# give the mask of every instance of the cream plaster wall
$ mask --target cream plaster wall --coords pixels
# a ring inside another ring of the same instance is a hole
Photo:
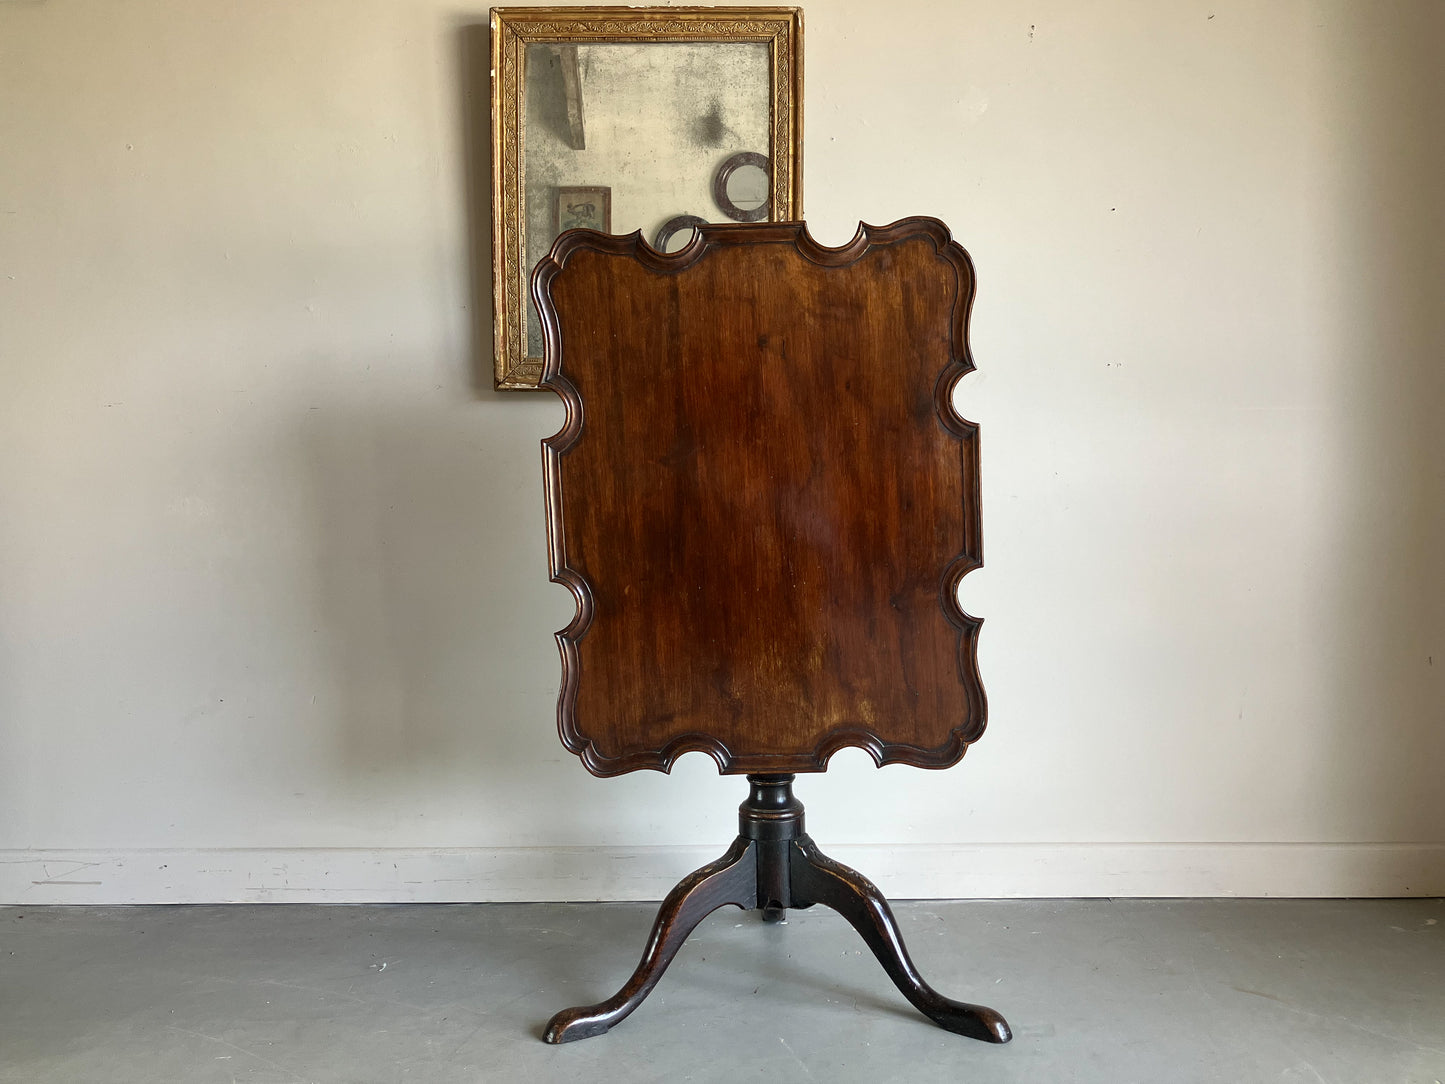
[[[0,4],[0,892],[8,900],[566,898],[650,896],[730,838],[741,784],[691,755],[673,773],[593,781],[554,738],[555,629],[570,615],[569,595],[546,581],[537,442],[562,419],[550,397],[489,390],[485,7],[401,0],[205,1],[3,0]],[[819,239],[840,244],[856,225],[925,212],[947,220],[980,268],[973,341],[981,371],[964,382],[963,409],[984,425],[987,567],[966,582],[967,608],[982,615],[990,732],[955,771],[877,770],[858,752],[801,786],[815,837],[897,894],[1445,893],[1445,426],[1445,82],[1445,5],[1416,1],[1074,0],[879,4],[818,0],[806,7],[806,209]]]

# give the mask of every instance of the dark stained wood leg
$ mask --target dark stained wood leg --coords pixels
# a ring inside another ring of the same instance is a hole
[[[823,855],[809,837],[804,835],[793,841],[790,879],[794,900],[826,905],[840,913],[864,939],[897,987],[920,1012],[948,1031],[989,1042],[1006,1043],[1012,1038],[1009,1026],[1001,1015],[991,1008],[950,1000],[932,989],[919,974],[909,956],[886,899],[873,883],[856,871]]]
[[[1011,1039],[1011,1030],[1002,1016],[991,1008],[954,1001],[933,990],[919,975],[908,954],[886,899],[865,876],[823,855],[804,831],[803,807],[791,794],[792,775],[750,775],[751,795],[739,808],[740,835],[726,854],[717,861],[699,869],[679,883],[662,903],[641,961],[628,982],[611,998],[598,1004],[562,1010],[549,1021],[543,1037],[548,1043],[562,1043],[602,1034],[627,1017],[645,999],[690,933],[710,912],[726,904],[762,911],[763,922],[781,922],[789,908],[804,909],[821,903],[839,912],[865,940],[897,987],[920,1012],[948,1031],[989,1042],[1004,1043]]]
[[[756,843],[739,837],[723,857],[685,877],[662,903],[640,963],[627,983],[611,998],[598,1004],[561,1010],[549,1022],[542,1038],[549,1043],[563,1043],[602,1034],[627,1017],[648,995],[691,932],[711,912],[728,903],[748,910],[758,906]]]

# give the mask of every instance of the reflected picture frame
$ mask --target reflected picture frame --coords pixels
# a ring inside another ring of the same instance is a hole
[[[537,390],[544,359],[528,350],[529,268],[527,264],[526,120],[526,66],[529,45],[710,43],[723,44],[749,43],[767,45],[770,78],[767,158],[771,164],[769,219],[786,222],[802,218],[802,12],[797,7],[521,7],[491,9],[492,276],[495,386],[500,390]]]
[[[560,233],[571,228],[587,228],[606,233],[611,233],[610,188],[603,186],[563,186],[558,188],[553,217],[555,232]]]

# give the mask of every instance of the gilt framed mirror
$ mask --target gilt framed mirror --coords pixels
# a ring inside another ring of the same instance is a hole
[[[801,218],[801,123],[802,111],[801,9],[790,7],[558,7],[491,9],[493,325],[496,386],[500,389],[537,389],[542,367],[542,334],[528,286],[532,270],[549,251],[560,229],[605,221],[608,233],[641,232],[650,241],[680,216],[720,223],[735,218],[735,207],[717,205],[718,172],[731,162],[766,163],[765,172],[751,180],[757,218],[784,222]]]

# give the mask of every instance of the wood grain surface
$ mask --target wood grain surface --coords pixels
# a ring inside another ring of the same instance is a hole
[[[860,745],[876,760],[942,768],[956,762],[985,726],[985,700],[975,661],[979,622],[957,607],[955,586],[982,561],[977,430],[951,407],[952,385],[972,367],[966,340],[974,280],[970,260],[939,221],[915,217],[884,228],[865,227],[842,249],[819,247],[801,223],[704,226],[690,246],[671,256],[655,253],[640,236],[564,233],[532,278],[547,345],[542,383],[565,400],[568,420],[543,446],[552,579],[572,589],[579,612],[558,637],[564,663],[558,723],[563,742],[597,775],[669,767],[686,750],[704,750],[726,773],[820,771],[837,748]]]

